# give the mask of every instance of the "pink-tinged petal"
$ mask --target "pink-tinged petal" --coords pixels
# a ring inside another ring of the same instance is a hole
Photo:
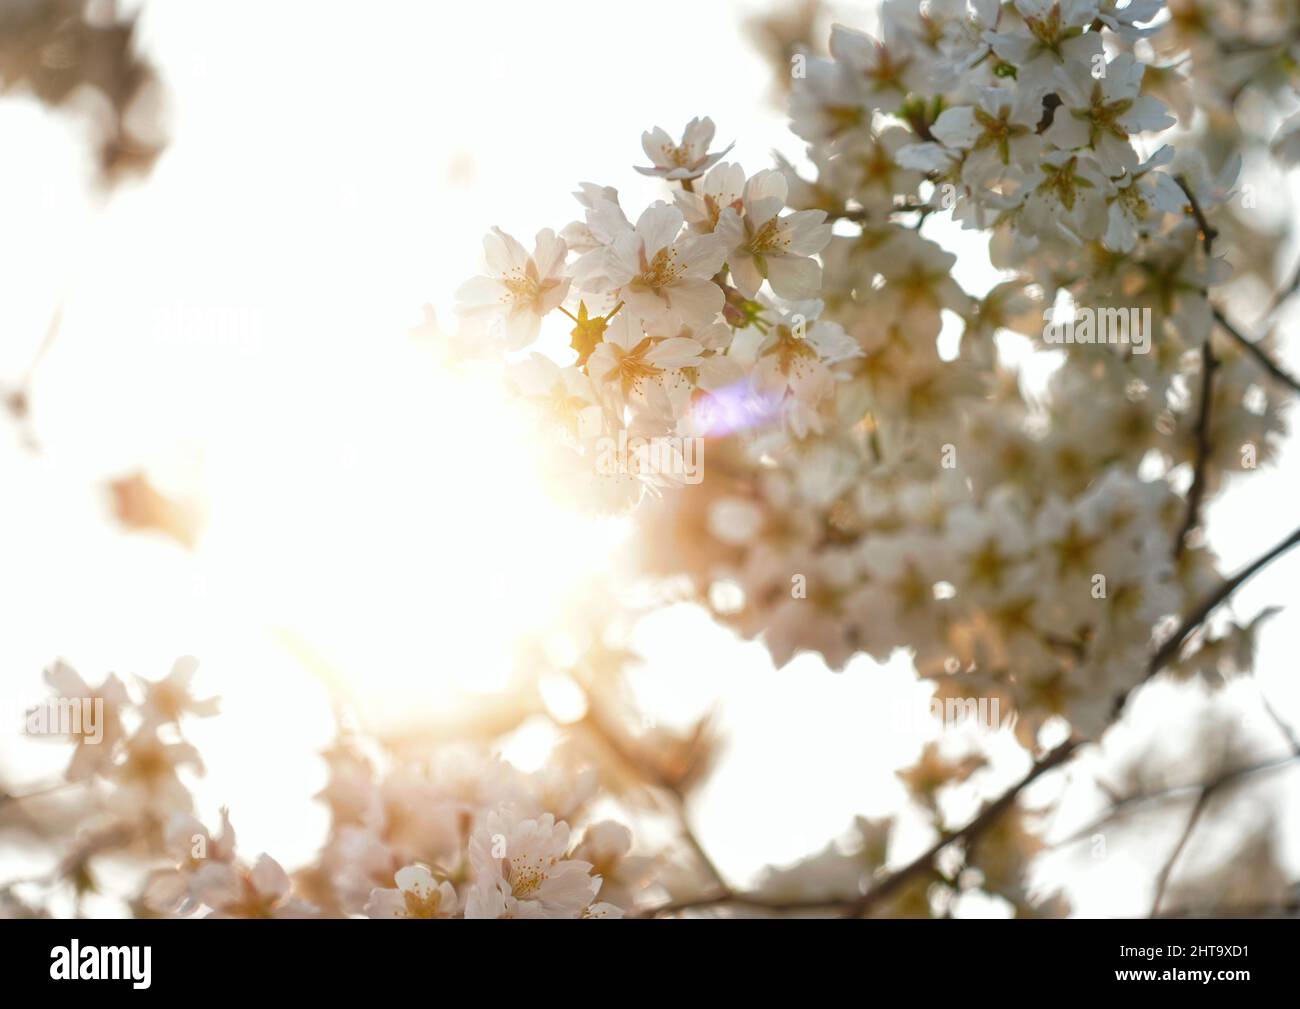
[[[751,216],[755,214],[754,205],[766,201],[775,200],[778,205],[777,212],[784,207],[788,196],[788,181],[783,173],[774,169],[766,169],[755,174],[745,186],[744,199],[745,205]],[[758,220],[755,224],[761,224],[763,220]]]
[[[249,879],[257,893],[264,898],[279,899],[289,892],[290,884],[289,878],[282,867],[266,853],[261,853],[249,874]]]
[[[58,696],[66,698],[88,696],[91,692],[89,686],[71,666],[64,662],[58,661],[44,672],[44,680]]]
[[[809,256],[821,252],[832,239],[832,227],[826,223],[826,213],[821,210],[804,210],[795,212],[783,220],[781,225],[788,242],[784,250],[787,255],[800,256]]]
[[[653,131],[644,132],[642,136],[642,143],[643,151],[655,166],[663,166],[668,163],[665,159],[665,150],[674,146],[672,138],[660,127],[655,127]],[[645,171],[638,167],[638,171]]]
[[[189,894],[189,880],[185,874],[172,870],[164,870],[153,875],[147,882],[144,893],[144,902],[152,909],[165,912],[175,912]]]
[[[467,896],[464,917],[468,919],[497,919],[505,915],[510,909],[510,898],[508,886],[503,880],[481,879],[474,884]]]
[[[212,908],[218,909],[238,901],[242,895],[242,882],[234,869],[227,865],[210,862],[200,867],[191,880],[191,891],[195,899]]]
[[[180,685],[188,685],[199,668],[199,660],[193,656],[182,656],[174,662],[169,678],[173,680]]]
[[[371,892],[368,900],[361,913],[372,919],[388,919],[401,917],[405,907],[405,898],[400,890],[375,888]]]
[[[1000,59],[1018,66],[1027,63],[1033,55],[1037,47],[1037,41],[1026,32],[1006,31],[1008,32],[988,32],[985,38]]]
[[[484,276],[478,276],[467,281],[458,288],[455,295],[460,303],[456,309],[462,313],[501,304],[507,298],[508,290],[500,281]]]
[[[676,249],[679,260],[685,267],[684,276],[696,278],[710,278],[722,268],[728,250],[725,243],[711,234],[691,236],[678,243]]]
[[[618,371],[619,357],[616,351],[606,343],[599,344],[589,358],[587,364],[589,374],[598,382],[606,382],[611,380]]]
[[[700,362],[700,355],[704,349],[696,340],[682,337],[674,337],[662,341],[654,346],[646,355],[646,359],[658,367],[672,369],[697,366]]]
[[[709,117],[693,119],[686,127],[683,136],[683,146],[687,146],[696,157],[702,157],[706,155],[715,134],[715,125]]]
[[[780,256],[767,259],[767,278],[774,292],[782,298],[794,299],[811,297],[817,293],[821,286],[822,267],[813,259]]]
[[[668,311],[668,304],[664,297],[653,291],[636,287],[627,287],[622,292],[622,297],[625,303],[625,312],[629,313],[629,317],[644,320],[647,325],[654,326],[661,320]],[[610,340],[610,331],[606,331],[606,341]],[[635,344],[623,348],[630,350]],[[630,339],[633,334],[629,332],[627,335]],[[624,313],[620,313],[620,319]]]
[[[707,391],[723,389],[741,381],[744,376],[744,367],[737,361],[724,355],[715,355],[703,360],[699,367],[698,380],[699,387]]]
[[[504,276],[516,271],[522,272],[526,269],[529,258],[528,253],[518,241],[495,226],[484,239],[484,247],[487,264],[491,273],[498,276]]]
[[[534,311],[524,308],[512,312],[505,320],[501,330],[501,335],[506,348],[510,350],[520,350],[534,342],[540,331],[541,319]]]
[[[557,274],[563,264],[567,253],[567,247],[564,241],[556,236],[552,229],[543,229],[536,235],[534,259],[540,277],[544,278]]]
[[[394,877],[398,888],[403,891],[411,892],[422,900],[427,899],[437,886],[437,882],[430,871],[426,867],[418,865],[410,865],[399,869]]]
[[[1168,109],[1164,102],[1152,96],[1140,95],[1134,100],[1133,105],[1119,121],[1120,125],[1131,132],[1150,131],[1154,132],[1170,128],[1176,124],[1176,119],[1168,113]]]
[[[733,282],[738,289],[748,298],[754,298],[762,285],[763,277],[756,260],[751,254],[743,251],[733,251],[728,260]]]
[[[1103,242],[1107,248],[1117,252],[1129,252],[1135,247],[1137,239],[1137,232],[1127,215],[1115,204],[1109,209],[1108,226],[1103,238]]]
[[[669,204],[657,203],[646,209],[638,219],[635,230],[643,245],[646,257],[650,259],[661,249],[672,244],[685,222],[681,210]]]
[[[729,251],[734,249],[743,243],[745,239],[745,231],[743,221],[733,208],[725,208],[722,212],[712,235]]]
[[[571,279],[567,277],[553,283],[542,292],[537,300],[536,310],[539,315],[545,315],[559,306],[564,300],[567,295],[571,285]]]
[[[968,106],[945,109],[931,127],[931,132],[935,139],[946,146],[963,149],[972,147],[983,131],[976,119],[974,109]]]
[[[63,775],[70,782],[76,782],[85,780],[92,776],[111,756],[111,748],[102,743],[98,744],[81,743],[75,749],[71,760]]]
[[[807,338],[823,361],[832,364],[855,357],[863,356],[863,351],[859,344],[838,323],[821,321],[817,323],[809,330]]]
[[[710,280],[695,278],[682,279],[664,290],[669,303],[675,311],[685,319],[697,324],[711,322],[723,308],[725,296],[721,288]]]
[[[95,695],[103,698],[107,707],[116,708],[126,704],[129,699],[125,684],[114,674],[110,674],[103,682],[95,693]]]
[[[212,697],[201,701],[191,701],[188,706],[188,713],[195,717],[211,717],[220,713],[220,699],[216,697]]]
[[[833,58],[837,61],[858,66],[865,65],[869,60],[874,59],[874,51],[875,41],[867,34],[840,24],[833,24],[828,48]]]

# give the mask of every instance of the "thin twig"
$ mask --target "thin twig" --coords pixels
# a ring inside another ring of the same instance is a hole
[[[1194,918],[1217,919],[1237,917],[1248,917],[1253,918],[1273,916],[1291,916],[1300,913],[1300,900],[1293,899],[1276,903],[1260,903],[1233,905],[1212,905],[1204,907],[1185,907],[1163,912],[1153,917],[1165,919],[1176,918]]]
[[[1300,528],[1296,528],[1288,537],[1277,544],[1266,553],[1224,581],[1204,598],[1185,618],[1172,635],[1164,641],[1152,656],[1141,682],[1151,679],[1176,657],[1185,641],[1199,628],[1213,611],[1226,600],[1238,587],[1273,561],[1300,543]],[[1118,718],[1132,692],[1128,691],[1118,697],[1115,704],[1113,716]]]
[[[1213,787],[1206,787],[1201,790],[1180,838],[1164,864],[1156,882],[1153,902],[1148,917],[1156,916],[1174,866],[1191,836],[1213,792]]]
[[[1186,548],[1188,536],[1197,525],[1206,489],[1208,459],[1212,448],[1209,437],[1210,415],[1213,399],[1213,378],[1217,363],[1211,344],[1211,334],[1207,332],[1202,348],[1202,378],[1198,417],[1194,431],[1195,449],[1192,480],[1188,491],[1186,516],[1174,543],[1174,559],[1180,558]],[[1218,233],[1210,224],[1198,200],[1184,176],[1176,175],[1174,179],[1185,195],[1200,230],[1203,247],[1207,259],[1212,257],[1214,240]],[[1208,289],[1202,289],[1202,295],[1208,299]]]
[[[14,793],[0,792],[0,805],[12,802],[20,802],[49,796],[85,783],[81,781],[63,781],[22,793]]]
[[[1290,725],[1282,718],[1269,701],[1256,680],[1257,688],[1262,706],[1267,714],[1284,737],[1293,753],[1296,757],[1300,757],[1300,740]]]
[[[1084,742],[1081,738],[1072,737],[1035,762],[1027,774],[987,806],[960,830],[943,836],[909,864],[891,874],[868,890],[854,905],[852,912],[854,916],[862,916],[881,901],[932,867],[937,856],[951,844],[960,841],[970,844],[989,829],[1016,801],[1022,791],[1040,777],[1066,762]]]
[[[1247,338],[1225,315],[1219,307],[1212,304],[1211,309],[1214,318],[1221,328],[1255,359],[1271,377],[1286,386],[1293,392],[1300,393],[1300,382],[1279,365],[1255,342]]]
[[[887,875],[859,897],[851,900],[819,899],[784,900],[726,890],[692,899],[671,902],[643,912],[643,917],[655,917],[684,910],[727,904],[733,904],[777,911],[793,911],[823,909],[839,909],[847,917],[859,917],[905,885],[931,869],[936,858],[944,849],[957,842],[972,843],[993,826],[1015,802],[1022,791],[1040,777],[1066,762],[1083,743],[1083,739],[1075,737],[1061,744],[1037,761],[1024,776],[984,808],[970,821],[957,831],[945,834],[907,865]]]
[[[1161,670],[1177,653],[1184,642],[1205,620],[1222,603],[1242,584],[1267,565],[1300,543],[1300,527],[1287,537],[1234,575],[1226,579],[1193,609],[1176,631],[1163,643],[1150,660],[1145,678],[1149,679]]]
[[[791,899],[769,898],[758,895],[727,891],[715,894],[669,902],[641,912],[636,917],[654,918],[689,910],[695,910],[728,905],[733,905],[777,912],[793,912],[815,910],[834,910],[842,912],[854,907],[855,900],[838,898],[809,898]]]
[[[1270,318],[1285,301],[1300,288],[1300,262],[1298,262],[1288,281],[1276,291],[1264,315],[1265,320]]]
[[[584,722],[604,745],[623,763],[643,778],[667,793],[672,798],[675,817],[682,837],[708,875],[715,890],[716,897],[711,902],[729,899],[733,896],[732,889],[694,831],[686,806],[686,797],[679,783],[666,774],[656,762],[638,753],[624,741],[603,715],[594,697],[588,695],[588,709]]]
[[[1185,177],[1177,174],[1173,179],[1182,190],[1189,202],[1190,208],[1200,230],[1202,243],[1207,257],[1212,254],[1213,241],[1218,236],[1218,231],[1210,225],[1204,212]]]
[[[1056,850],[1070,846],[1090,837],[1122,817],[1134,807],[1180,796],[1186,793],[1211,787],[1217,790],[1242,778],[1291,766],[1300,760],[1300,750],[1283,757],[1235,768],[1224,772],[1210,782],[1175,785],[1155,791],[1139,793],[1115,800],[1104,814],[1087,825],[1048,846],[1048,850]]]

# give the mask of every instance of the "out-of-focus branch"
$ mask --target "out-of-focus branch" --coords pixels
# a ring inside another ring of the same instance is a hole
[[[1300,759],[1300,752],[1294,752],[1286,756],[1232,769],[1224,772],[1210,782],[1169,786],[1160,790],[1131,795],[1115,801],[1104,814],[1092,822],[1049,846],[1051,850],[1060,849],[1087,839],[1121,818],[1134,807],[1178,797],[1190,792],[1210,788],[1218,790],[1242,778],[1290,766]]]
[[[1204,622],[1213,611],[1230,597],[1240,586],[1273,561],[1300,543],[1300,528],[1298,528],[1264,554],[1224,581],[1204,598],[1183,620],[1179,626],[1152,655],[1142,682],[1151,679],[1176,657],[1183,644]],[[1113,716],[1118,718],[1131,694],[1130,690],[1117,698]]]
[[[1300,262],[1298,262],[1289,279],[1286,283],[1278,288],[1270,302],[1268,308],[1264,314],[1265,319],[1270,318],[1285,301],[1300,288]]]
[[[1293,392],[1300,393],[1300,382],[1287,372],[1253,341],[1249,339],[1229,320],[1218,306],[1211,305],[1211,310],[1214,318],[1221,328],[1256,360],[1271,377],[1287,387]]]
[[[20,802],[50,796],[86,783],[82,781],[75,781],[69,782],[65,781],[55,783],[48,786],[36,788],[23,793],[16,793],[0,792],[0,806],[13,802]]]
[[[1274,904],[1259,903],[1236,905],[1215,905],[1204,907],[1188,907],[1165,911],[1153,916],[1160,919],[1183,918],[1194,918],[1217,919],[1239,917],[1293,916],[1300,913],[1300,900],[1289,900]]]
[[[1213,242],[1219,232],[1211,226],[1200,204],[1185,177],[1177,174],[1173,179],[1181,189],[1189,202],[1190,209],[1200,229],[1202,242],[1207,258],[1212,254]]]
[[[1040,777],[1068,761],[1085,741],[1078,737],[1072,737],[1035,762],[1028,772],[958,831],[943,836],[911,862],[870,888],[853,906],[852,916],[860,917],[909,882],[932,868],[935,860],[941,852],[955,842],[971,844],[995,824],[1000,817],[1014,805],[1021,792]]]
[[[1214,786],[1207,786],[1201,790],[1177,843],[1162,867],[1155,884],[1155,891],[1149,917],[1156,916],[1174,866],[1192,835],[1214,791]]]
[[[715,896],[708,898],[706,903],[735,898],[731,888],[695,832],[686,805],[686,794],[681,782],[665,772],[658,762],[632,748],[604,715],[595,697],[589,693],[587,697],[588,711],[582,722],[592,733],[616,758],[639,776],[662,790],[670,797],[680,834],[702,867],[709,876],[715,889]]]
[[[1198,523],[1207,485],[1207,465],[1212,448],[1209,435],[1210,419],[1213,396],[1213,378],[1218,362],[1213,353],[1208,337],[1202,346],[1202,377],[1198,417],[1194,431],[1195,443],[1195,456],[1192,481],[1188,491],[1186,515],[1175,541],[1175,558],[1179,557],[1185,551],[1189,535]]]
[[[1149,664],[1146,679],[1154,676],[1175,656],[1183,643],[1204,621],[1207,617],[1247,580],[1300,542],[1300,528],[1296,528],[1289,536],[1235,574],[1226,579],[1193,609],[1173,635],[1154,654]]]

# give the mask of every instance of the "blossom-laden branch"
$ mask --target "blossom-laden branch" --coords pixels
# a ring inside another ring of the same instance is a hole
[[[1146,670],[1146,679],[1152,678],[1177,656],[1184,642],[1203,624],[1210,614],[1222,604],[1244,583],[1265,567],[1300,543],[1300,527],[1284,539],[1233,575],[1223,580],[1219,586],[1205,596],[1185,617],[1180,625],[1161,645],[1152,656]]]
[[[1041,777],[1065,764],[1085,741],[1072,737],[1035,761],[1026,774],[994,799],[960,829],[945,833],[924,851],[899,869],[886,873],[869,887],[860,897],[842,900],[828,899],[786,900],[726,890],[697,898],[671,902],[649,910],[645,916],[655,917],[684,911],[731,904],[778,912],[793,912],[813,910],[835,910],[847,917],[861,917],[884,904],[906,887],[932,870],[940,854],[951,846],[962,843],[969,850],[1013,807],[1022,792]]]
[[[1066,763],[1084,743],[1082,739],[1075,737],[1062,743],[1034,762],[1026,774],[989,804],[962,828],[939,839],[924,852],[909,863],[873,886],[853,905],[853,916],[863,916],[914,879],[932,869],[940,853],[955,843],[962,843],[969,849],[1012,808],[1023,791],[1044,775]]]

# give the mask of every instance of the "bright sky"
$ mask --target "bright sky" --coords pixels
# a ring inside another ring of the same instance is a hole
[[[621,530],[594,526],[546,501],[529,475],[527,434],[486,386],[441,371],[434,353],[408,336],[426,302],[450,322],[453,289],[480,267],[482,233],[496,224],[524,239],[578,216],[570,193],[581,180],[617,186],[632,209],[664,195],[662,184],[635,174],[641,130],[709,114],[746,168],[767,167],[771,150],[800,151],[768,97],[768,72],[740,30],[740,5],[663,0],[654,11],[606,2],[460,4],[194,1],[146,6],[140,37],[167,86],[172,141],[149,179],[99,205],[90,197],[88,152],[76,122],[20,97],[0,100],[0,140],[7,154],[0,205],[8,239],[0,248],[0,383],[21,376],[58,308],[64,324],[35,381],[36,456],[0,426],[0,701],[14,726],[43,689],[39,671],[61,655],[94,681],[111,671],[161,676],[185,652],[202,659],[202,686],[223,695],[227,714],[193,733],[210,760],[204,809],[229,802],[242,842],[293,863],[309,858],[325,822],[310,796],[322,781],[313,753],[329,736],[329,701],[317,675],[324,662],[377,726],[457,713],[458,693],[506,682],[515,633],[545,626],[565,587],[601,567]],[[702,840],[737,879],[820,847],[859,814],[887,812],[903,794],[891,774],[919,751],[920,733],[898,728],[898,706],[917,691],[903,662],[881,669],[862,659],[838,676],[807,656],[776,672],[759,644],[740,644],[692,610],[647,620],[636,640],[649,662],[637,685],[668,718],[722,702],[729,751],[695,811]],[[1250,559],[1290,529],[1299,461],[1292,445],[1279,465],[1211,509],[1215,541],[1230,566]],[[110,519],[104,482],[143,467],[165,489],[206,500],[208,532],[193,555],[155,537],[123,535]],[[1285,614],[1265,631],[1258,674],[1278,710],[1300,723],[1296,624]],[[56,772],[64,752],[1,736],[0,765],[37,780]],[[1263,574],[1240,594],[1239,614],[1294,599],[1295,560]],[[991,282],[987,265],[959,277],[973,291]]]

